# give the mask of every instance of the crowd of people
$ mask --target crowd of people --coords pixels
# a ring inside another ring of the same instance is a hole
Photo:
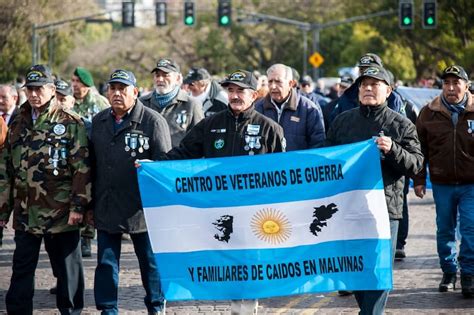
[[[95,306],[104,314],[117,314],[121,245],[125,234],[132,240],[146,294],[144,302],[149,315],[165,313],[165,301],[160,285],[160,278],[148,235],[137,182],[136,160],[177,160],[274,153],[346,144],[373,138],[381,152],[382,173],[390,225],[393,258],[403,259],[408,229],[408,210],[407,197],[410,178],[414,179],[415,194],[422,199],[426,191],[426,176],[429,171],[432,183],[437,216],[437,247],[442,275],[439,292],[455,290],[460,269],[462,295],[467,298],[474,297],[474,152],[474,107],[468,75],[460,65],[448,66],[442,73],[442,93],[416,115],[413,105],[397,92],[394,77],[377,54],[367,53],[358,60],[359,78],[343,76],[328,95],[308,76],[301,77],[293,67],[279,63],[270,66],[264,74],[240,69],[232,72],[219,82],[204,68],[193,68],[184,77],[177,62],[163,57],[150,69],[154,84],[153,92],[141,95],[134,73],[128,69],[113,70],[107,82],[106,98],[96,91],[92,75],[86,68],[77,67],[71,75],[71,82],[55,76],[46,65],[34,65],[28,70],[20,86],[0,84],[0,231],[12,220],[16,245],[13,257],[11,283],[5,300],[8,314],[33,314],[34,276],[42,241],[48,254],[57,284],[52,293],[56,294],[57,308],[61,314],[80,314],[84,305],[84,280],[82,257],[91,256],[91,240],[97,237],[97,262],[94,285]],[[389,291],[366,291],[340,291],[341,295],[354,294],[362,314],[383,314]],[[231,314],[256,314],[258,301],[232,301]],[[455,245],[460,240],[459,254]]]

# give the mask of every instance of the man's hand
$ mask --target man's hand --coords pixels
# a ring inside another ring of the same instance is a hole
[[[80,213],[74,212],[70,212],[69,214],[68,225],[77,225],[81,223],[83,218],[83,215]]]
[[[423,198],[426,193],[426,186],[424,185],[416,185],[414,188],[415,195],[419,197],[419,198]]]
[[[134,164],[135,168],[140,168],[141,166],[141,162],[152,162],[152,160],[146,159],[142,159],[140,160],[138,159],[134,161]]]
[[[391,138],[386,136],[380,136],[376,138],[376,142],[379,149],[385,154],[387,154],[391,149],[393,144]]]

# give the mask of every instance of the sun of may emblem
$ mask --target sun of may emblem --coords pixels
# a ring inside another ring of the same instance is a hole
[[[275,209],[270,208],[266,208],[258,211],[252,218],[251,225],[252,230],[256,236],[260,239],[271,244],[277,244],[285,242],[289,238],[291,234],[291,229],[290,222],[282,212]]]

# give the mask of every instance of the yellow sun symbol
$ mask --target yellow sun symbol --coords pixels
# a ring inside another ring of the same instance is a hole
[[[270,208],[266,208],[258,211],[252,218],[251,223],[251,227],[254,233],[259,239],[272,244],[277,244],[281,243],[285,241],[290,237],[291,233],[291,226],[289,221],[284,214],[280,211]]]

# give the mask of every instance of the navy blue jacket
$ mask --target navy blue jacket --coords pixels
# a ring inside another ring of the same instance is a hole
[[[284,106],[280,119],[278,119],[278,113],[271,101],[270,94],[264,98],[259,100],[255,105],[255,109],[259,112],[277,122],[283,127],[287,145],[287,151],[300,150],[321,146],[325,139],[325,130],[322,112],[320,107],[307,98],[298,93],[293,88],[288,102]]]

